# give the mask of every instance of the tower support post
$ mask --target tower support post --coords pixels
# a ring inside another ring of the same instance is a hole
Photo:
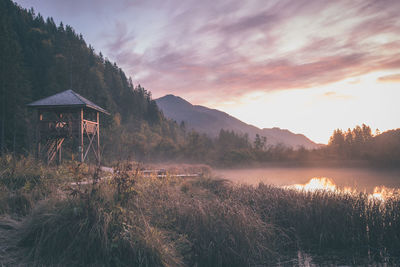
[[[101,160],[100,147],[100,138],[99,131],[100,127],[99,116],[99,112],[97,112],[97,152],[98,158],[97,156],[98,161],[98,165],[100,165]]]
[[[79,126],[79,149],[80,161],[83,162],[84,162],[84,139],[83,141],[84,136],[83,113],[83,108],[80,109],[79,119],[80,123],[79,121],[80,128]]]
[[[41,143],[40,126],[43,119],[43,115],[40,109],[37,114],[38,114],[36,128],[36,143],[37,149],[36,153],[37,159],[40,159],[41,151]]]

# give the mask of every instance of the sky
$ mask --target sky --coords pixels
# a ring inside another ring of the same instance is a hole
[[[382,131],[400,127],[400,18],[400,0],[271,0],[267,1],[169,0],[16,0],[18,4],[25,8],[33,7],[37,13],[72,26],[77,33],[81,33],[87,42],[111,61],[116,63],[137,83],[151,91],[154,98],[169,94],[178,95],[192,103],[222,110],[247,123],[263,128],[281,127],[296,133],[302,133],[317,143],[326,143],[335,128],[348,129],[364,123]]]

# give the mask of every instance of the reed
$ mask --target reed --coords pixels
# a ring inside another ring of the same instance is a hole
[[[316,260],[325,261],[333,255],[341,259],[341,263],[359,265],[383,262],[394,264],[399,263],[400,229],[400,201],[398,196],[394,195],[384,200],[374,199],[363,193],[346,193],[331,191],[317,191],[309,192],[275,187],[263,184],[257,186],[235,185],[223,180],[207,177],[188,179],[172,177],[161,178],[140,176],[129,164],[119,164],[110,180],[98,180],[99,173],[72,163],[52,170],[40,171],[43,166],[29,169],[21,161],[13,173],[7,169],[5,179],[1,179],[2,193],[18,190],[39,179],[30,191],[24,191],[32,209],[25,210],[29,214],[19,237],[19,244],[29,250],[30,265],[91,266],[257,266],[283,264],[298,264],[297,253],[309,253]],[[88,176],[92,177],[92,183],[84,185],[66,186],[65,180],[80,181]],[[18,209],[0,207],[9,213]],[[37,194],[43,190],[53,192]]]

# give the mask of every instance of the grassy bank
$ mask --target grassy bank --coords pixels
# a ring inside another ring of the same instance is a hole
[[[45,168],[31,159],[14,160],[10,158],[1,158],[0,213],[25,215],[24,224],[18,233],[19,246],[29,251],[27,261],[34,265],[149,266],[230,266],[297,265],[299,260],[299,252],[312,255],[315,262],[319,260],[350,264],[363,264],[375,262],[387,262],[395,264],[399,256],[400,234],[400,201],[397,196],[383,201],[372,199],[362,193],[345,194],[319,191],[315,192],[303,192],[273,187],[261,184],[255,187],[233,185],[226,181],[204,177],[194,179],[142,177],[136,173],[135,166],[119,163],[110,179],[98,180],[107,174],[72,163],[51,169]],[[90,184],[71,186],[70,182],[89,178],[94,178]]]

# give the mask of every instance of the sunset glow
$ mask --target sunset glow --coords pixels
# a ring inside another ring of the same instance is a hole
[[[304,134],[315,142],[326,143],[335,128],[347,129],[363,122],[382,131],[399,127],[400,106],[394,102],[400,98],[400,21],[398,17],[400,1],[311,1],[307,0],[291,1],[184,1],[124,1],[52,1],[16,0],[18,4],[26,8],[33,7],[44,16],[53,16],[58,23],[62,21],[74,27],[91,44],[106,57],[115,62],[137,83],[151,91],[155,98],[169,93],[183,97],[192,103],[222,110],[248,123],[263,128],[279,127]]]
[[[324,191],[329,191],[333,192],[337,190],[335,183],[330,179],[325,177],[315,177],[311,179],[305,184],[296,184],[288,187],[298,190],[311,191],[323,190]]]
[[[297,184],[286,186],[283,188],[293,189],[301,191],[306,191],[310,192],[321,191],[333,192],[346,194],[357,193],[357,191],[355,188],[347,187],[338,187],[332,179],[325,177],[315,177],[310,179],[307,183],[303,184]],[[375,186],[372,193],[368,194],[368,198],[371,200],[375,200],[384,201],[390,198],[400,197],[400,190],[393,188],[389,188],[385,186]]]
[[[400,196],[400,190],[398,189],[388,188],[384,186],[379,186],[374,188],[374,191],[370,196],[369,195],[370,199],[374,199],[378,200],[383,201],[389,198],[398,197]]]
[[[0,0],[0,266],[143,266],[400,266],[400,0],[122,0]]]

